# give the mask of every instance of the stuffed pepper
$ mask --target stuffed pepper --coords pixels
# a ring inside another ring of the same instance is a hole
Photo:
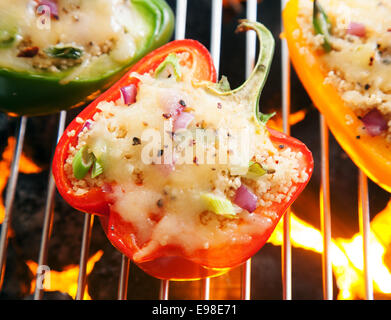
[[[0,110],[15,115],[32,115],[52,113],[59,110],[82,105],[96,97],[102,89],[106,89],[117,80],[129,67],[146,54],[169,40],[173,30],[173,13],[164,0],[99,0],[95,1],[83,0],[19,0],[11,4],[7,1],[0,1]]]
[[[285,33],[294,67],[317,108],[322,112],[333,134],[354,162],[374,181],[386,190],[391,192],[391,96],[390,92],[391,58],[391,3],[386,1],[347,0],[343,1],[325,0],[316,1],[306,0],[291,0],[287,5],[283,14]]]
[[[141,60],[118,82],[89,106],[69,125],[57,146],[53,163],[53,172],[59,192],[73,207],[81,211],[100,215],[103,227],[112,244],[129,257],[141,268],[155,277],[174,280],[197,279],[220,274],[244,262],[258,251],[265,243],[283,214],[304,188],[312,173],[313,161],[311,153],[302,142],[266,127],[266,123],[271,116],[258,111],[259,98],[270,67],[274,50],[274,38],[262,24],[244,21],[238,27],[240,31],[254,29],[260,38],[260,55],[253,73],[241,87],[231,90],[228,80],[224,77],[216,84],[216,73],[209,53],[199,42],[192,40],[174,41],[154,51]]]

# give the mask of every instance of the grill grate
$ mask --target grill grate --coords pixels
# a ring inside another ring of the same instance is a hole
[[[321,220],[321,230],[323,238],[322,267],[323,289],[323,298],[329,300],[333,299],[333,280],[331,260],[331,227],[329,155],[329,133],[325,119],[320,114],[321,176],[320,204]],[[6,208],[0,241],[0,267],[1,273],[0,290],[3,284],[10,222],[17,183],[19,162],[23,146],[26,129],[27,117],[20,117],[17,141],[13,155],[13,159],[5,203]],[[363,237],[364,274],[365,278],[365,299],[373,299],[373,286],[370,274],[369,257],[369,233],[370,227],[368,185],[367,178],[363,172],[359,170],[359,182],[358,186],[360,231]],[[282,270],[283,298],[287,300],[292,299],[292,260],[290,236],[290,209],[284,216],[283,226],[284,234],[282,250]],[[282,75],[282,105],[283,129],[286,134],[290,132],[289,120],[291,99],[291,80],[289,55],[286,40],[281,39],[282,53],[281,57]],[[54,209],[55,183],[50,173],[46,203],[38,265],[44,265],[47,259]],[[83,299],[86,286],[86,268],[91,237],[92,226],[94,219],[93,215],[85,214],[80,257],[80,269],[76,299]],[[211,25],[211,42],[210,49],[216,68],[217,73],[219,73],[220,58],[222,15],[222,0],[212,0]],[[176,0],[176,18],[175,39],[185,39],[186,29],[187,0]],[[124,300],[127,296],[130,263],[129,258],[123,255],[118,290],[118,299]],[[250,73],[254,65],[256,51],[256,38],[254,32],[248,32],[246,36],[246,78]],[[241,292],[241,298],[248,300],[251,296],[251,259],[242,265]],[[247,0],[246,13],[247,19],[257,20],[257,0]],[[161,280],[159,298],[164,300],[169,298],[170,281]],[[202,299],[210,299],[210,291],[211,279],[204,279],[202,283]],[[57,142],[64,130],[67,113],[62,111],[59,117]],[[43,298],[43,290],[36,287],[34,299],[39,300]],[[285,8],[286,0],[281,0],[281,7]],[[38,280],[43,274],[37,274]]]

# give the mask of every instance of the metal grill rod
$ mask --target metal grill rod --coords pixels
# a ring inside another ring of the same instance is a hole
[[[281,256],[282,254],[282,276],[283,298],[285,300],[292,300],[292,273],[291,240],[290,236],[291,232],[290,227],[290,219],[291,215],[290,208],[288,208],[283,218],[283,242]],[[290,126],[289,122],[290,106],[290,59],[287,44],[285,39],[281,39],[281,46],[282,84],[282,108],[283,130],[286,134],[290,135]],[[286,0],[281,0],[281,10],[284,9],[287,2]],[[282,22],[281,23],[281,29],[283,29]]]
[[[365,298],[368,300],[374,300],[373,291],[373,285],[372,278],[370,272],[371,271],[370,264],[370,252],[369,248],[370,242],[370,221],[369,198],[367,178],[363,171],[359,169],[359,216],[360,232],[362,233],[363,245],[363,261],[364,269],[365,291]]]
[[[187,5],[187,0],[177,0],[176,3],[176,17],[175,34],[175,38],[176,40],[180,40],[185,38],[186,25]]]
[[[256,35],[254,31],[246,32],[246,70],[245,68],[246,75],[246,79],[248,79],[254,67],[256,58]],[[248,259],[242,267],[241,292],[241,299],[246,300],[250,300],[251,296],[251,259]],[[246,7],[246,17],[248,20],[255,21],[257,20],[257,0],[248,0]]]
[[[331,258],[331,218],[330,201],[329,156],[329,133],[326,121],[322,115],[319,116],[320,123],[321,145],[321,179],[320,202],[321,226],[321,230],[323,241],[322,266],[323,299],[327,300],[333,300],[333,280]]]
[[[212,0],[212,6],[211,29],[211,46],[210,50],[216,70],[217,76],[219,75],[220,63],[221,38],[222,28],[222,0]]]
[[[160,288],[159,297],[160,300],[168,300],[169,294],[169,280],[161,280],[161,284]]]
[[[202,281],[202,299],[205,300],[210,300],[210,293],[211,279],[209,278],[207,278]]]
[[[81,250],[79,268],[78,283],[78,287],[76,296],[76,300],[83,300],[85,292],[86,282],[86,271],[89,252],[90,243],[91,239],[92,229],[94,219],[94,215],[90,214],[85,214],[84,221]]]
[[[39,256],[38,261],[38,266],[45,265],[47,260],[48,246],[49,241],[51,233],[54,210],[55,183],[53,177],[52,172],[50,169],[49,177],[48,190],[45,209],[44,217],[43,230],[41,240]],[[57,143],[62,135],[64,131],[66,118],[66,111],[61,111],[58,126]],[[43,297],[43,289],[36,285],[34,296],[34,300],[41,300]],[[36,284],[38,284],[39,279],[44,275],[37,271],[36,277]]]
[[[129,277],[130,265],[130,260],[126,255],[122,254],[121,265],[121,269],[119,281],[118,290],[118,295],[117,299],[120,300],[127,300],[127,294]]]
[[[8,241],[9,234],[8,234],[11,221],[12,210],[13,206],[17,182],[19,174],[19,164],[24,142],[25,133],[26,129],[27,117],[23,116],[20,120],[17,142],[14,150],[13,157],[13,161],[11,167],[11,172],[8,184],[5,203],[5,215],[4,220],[2,224],[0,240],[0,290],[1,290],[3,283],[6,265],[6,261]]]
[[[119,284],[118,293],[118,300],[127,300],[128,280],[129,280],[130,260],[127,256],[123,254],[122,256],[121,269]]]

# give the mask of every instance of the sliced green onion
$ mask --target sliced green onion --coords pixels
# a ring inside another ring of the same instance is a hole
[[[87,146],[83,146],[76,154],[73,160],[72,164],[74,177],[79,180],[84,178],[90,169],[94,162],[94,158],[93,154],[89,153]]]
[[[245,178],[256,180],[260,177],[266,174],[272,174],[276,172],[276,170],[274,169],[268,169],[263,167],[260,163],[256,162],[250,161],[247,174],[246,173]]]
[[[275,112],[267,114],[259,113],[259,120],[262,124],[266,125],[266,123],[277,113]]]
[[[69,46],[54,46],[48,48],[44,50],[47,55],[54,58],[71,59],[76,59],[74,60],[81,58],[83,54],[83,50],[75,47]]]
[[[178,57],[175,53],[170,53],[166,58],[157,68],[155,71],[155,76],[157,77],[170,66],[174,74],[176,80],[178,81],[180,80],[182,76],[181,74],[181,70]]]
[[[206,193],[201,195],[201,198],[204,202],[208,210],[215,213],[216,214],[232,218],[236,216],[236,213],[232,204],[228,199],[221,197],[215,195],[210,193]]]
[[[250,161],[249,167],[248,171],[246,175],[246,178],[254,179],[258,179],[260,177],[264,175],[268,172],[266,169],[264,169],[262,165],[257,162]]]
[[[94,157],[94,161],[91,173],[91,178],[96,178],[98,176],[103,173],[103,166],[101,162],[102,161],[100,161]]]
[[[319,34],[323,35],[324,40],[323,43],[323,47],[326,52],[330,52],[332,49],[331,42],[331,38],[332,26],[330,21],[326,13],[317,0],[314,1],[313,10],[313,27],[314,25],[315,34]]]
[[[0,48],[7,48],[11,46],[15,40],[16,38],[16,36],[14,32],[7,30],[0,30]]]
[[[217,84],[217,87],[220,91],[227,92],[231,90],[231,87],[229,82],[226,76],[222,76],[220,80]]]

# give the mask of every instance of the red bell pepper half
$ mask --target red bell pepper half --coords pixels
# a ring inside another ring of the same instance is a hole
[[[268,217],[273,222],[263,232],[253,237],[249,243],[224,246],[211,246],[206,249],[198,249],[190,255],[178,246],[170,245],[161,246],[145,258],[135,261],[132,256],[140,249],[137,243],[137,239],[132,225],[124,221],[119,214],[112,209],[109,197],[111,188],[108,184],[101,188],[94,188],[82,195],[77,195],[73,190],[71,184],[64,170],[64,164],[69,154],[69,146],[76,146],[78,142],[78,134],[84,126],[86,121],[92,118],[97,111],[96,106],[102,101],[114,101],[120,98],[122,88],[133,84],[137,86],[139,80],[130,76],[134,72],[142,74],[154,71],[165,59],[171,53],[188,53],[185,63],[189,66],[194,79],[216,82],[216,73],[210,54],[199,42],[192,40],[178,40],[167,44],[152,52],[139,61],[124,77],[81,112],[79,117],[83,119],[84,123],[74,120],[66,129],[57,146],[53,162],[53,173],[59,192],[69,204],[78,210],[85,212],[99,215],[104,229],[111,243],[120,251],[132,259],[138,266],[151,275],[163,279],[198,279],[220,274],[244,262],[258,251],[266,242],[284,213],[305,187],[312,173],[313,167],[313,161],[312,154],[303,143],[278,131],[269,129],[271,141],[277,146],[289,147],[292,151],[301,152],[300,166],[308,175],[308,179],[303,183],[296,183],[291,186],[296,189],[290,198],[279,203],[274,203],[267,211],[273,210],[276,214]],[[242,30],[254,29],[261,38],[262,54],[254,71],[262,74],[260,78],[256,79],[257,86],[266,79],[267,75],[265,69],[269,69],[274,47],[274,41],[268,30],[258,23],[242,22]],[[255,210],[255,214],[266,217],[265,210],[259,207]],[[261,89],[258,89],[256,100],[258,101]]]

